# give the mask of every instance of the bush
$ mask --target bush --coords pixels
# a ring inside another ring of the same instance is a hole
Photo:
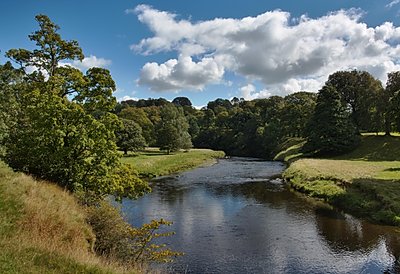
[[[139,228],[131,227],[123,218],[119,210],[114,207],[107,201],[103,201],[94,206],[88,207],[88,221],[92,228],[96,236],[96,241],[94,247],[95,252],[101,255],[126,263],[134,265],[141,264],[147,262],[171,262],[174,257],[182,255],[182,253],[173,251],[162,245],[155,244],[153,240],[157,238],[169,236],[174,234],[173,232],[161,233],[157,233],[158,229],[164,225],[168,226],[172,223],[164,220],[153,220],[150,224],[145,224]]]

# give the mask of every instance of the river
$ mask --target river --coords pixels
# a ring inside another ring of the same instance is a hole
[[[375,225],[335,210],[325,204],[306,197],[290,190],[284,182],[276,178],[286,167],[278,162],[270,162],[247,158],[220,159],[217,164],[188,171],[175,176],[160,178],[152,182],[153,192],[137,200],[123,200],[122,210],[131,224],[139,226],[153,219],[163,218],[174,223],[169,229],[177,234],[163,241],[172,249],[186,253],[167,268],[168,272],[187,273],[384,273],[400,273],[400,234],[394,227]]]

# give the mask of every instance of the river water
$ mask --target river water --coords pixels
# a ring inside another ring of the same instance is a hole
[[[393,227],[374,225],[335,210],[321,202],[310,199],[290,190],[284,182],[276,178],[285,168],[284,164],[245,158],[220,159],[218,164],[189,171],[175,176],[160,178],[152,182],[153,192],[137,200],[123,200],[122,209],[128,221],[137,227],[153,219],[163,218],[174,223],[168,230],[176,231],[176,235],[164,240],[171,249],[186,253],[167,268],[168,272],[188,273],[400,273],[400,232]]]

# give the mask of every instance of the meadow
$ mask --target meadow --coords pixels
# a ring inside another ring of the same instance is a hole
[[[217,159],[225,156],[224,152],[220,151],[215,151],[207,149],[191,149],[187,151],[183,151],[172,152],[169,154],[164,153],[157,148],[147,148],[144,150],[129,154],[121,158],[121,161],[132,165],[138,172],[141,177],[149,178],[171,174],[194,168],[199,166],[214,163]]]
[[[336,157],[324,158],[304,158],[293,161],[283,175],[293,188],[314,197],[320,198],[347,211],[369,219],[375,222],[385,223],[400,226],[400,136],[378,136],[370,134],[365,134],[359,147],[350,153]],[[292,159],[298,156],[300,143],[288,147],[281,155],[286,159]]]

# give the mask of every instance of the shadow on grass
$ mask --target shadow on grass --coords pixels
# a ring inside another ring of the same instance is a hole
[[[368,136],[363,136],[362,139],[361,145],[353,151],[343,155],[339,156],[333,157],[334,159],[343,160],[353,160],[376,161],[395,161],[400,159],[400,136],[376,136],[370,135]]]
[[[396,172],[400,171],[400,168],[389,168],[387,169],[383,170],[385,171]]]
[[[400,182],[395,180],[372,179],[355,179],[352,183],[346,187],[346,191],[342,194],[332,197],[331,202],[335,205],[354,215],[368,219],[373,222],[382,224],[386,224],[398,226],[400,225]]]

